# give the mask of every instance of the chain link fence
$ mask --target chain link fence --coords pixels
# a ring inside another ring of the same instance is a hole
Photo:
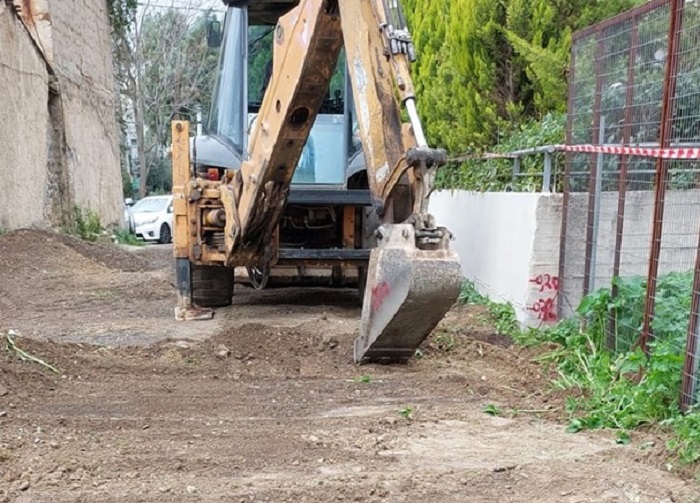
[[[571,312],[586,295],[609,295],[605,342],[611,350],[624,351],[640,347],[645,351],[666,350],[685,358],[681,400],[686,407],[695,403],[698,396],[698,362],[700,349],[700,161],[698,157],[700,142],[700,1],[657,0],[574,34],[570,69],[559,275],[561,282],[558,311],[561,317]]]

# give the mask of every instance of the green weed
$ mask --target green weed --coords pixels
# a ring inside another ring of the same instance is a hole
[[[472,282],[466,280],[463,284],[458,300],[461,303],[466,304],[481,305],[486,307],[488,311],[489,321],[493,324],[498,334],[510,336],[516,340],[521,334],[521,329],[516,317],[515,311],[512,305],[508,303],[498,303],[479,293]]]
[[[413,418],[414,411],[413,408],[409,407],[404,407],[399,410],[399,416],[409,420]]]
[[[116,242],[120,244],[128,245],[133,246],[144,246],[147,244],[145,242],[137,238],[136,235],[127,230],[123,229],[116,229],[113,233],[113,237]]]
[[[693,274],[673,272],[658,279],[654,319],[652,323],[654,338],[648,345],[648,355],[635,345],[642,329],[646,286],[644,278],[615,279],[613,284],[617,287],[617,295],[613,296],[610,289],[600,289],[585,297],[578,308],[579,319],[566,320],[534,337],[540,342],[555,342],[560,348],[545,356],[548,362],[555,365],[559,377],[554,384],[559,388],[580,390],[582,398],[570,398],[565,401],[570,418],[567,431],[576,432],[587,429],[608,428],[618,429],[617,442],[625,444],[631,442],[630,431],[644,424],[659,424],[669,427],[674,433],[674,438],[666,447],[683,463],[693,463],[700,460],[700,413],[681,414],[679,399],[692,289]],[[585,330],[581,329],[581,320],[585,321]],[[608,340],[615,342],[608,348]]]
[[[458,344],[457,339],[454,334],[446,331],[441,331],[435,338],[435,343],[438,350],[444,353],[450,353],[454,351]]]
[[[71,224],[63,228],[64,233],[76,236],[86,241],[94,242],[104,233],[104,229],[101,223],[99,215],[90,209],[84,209],[78,206],[74,206],[73,211],[73,215]]]
[[[502,415],[502,410],[493,404],[488,404],[483,410],[483,412],[492,416],[498,416]]]

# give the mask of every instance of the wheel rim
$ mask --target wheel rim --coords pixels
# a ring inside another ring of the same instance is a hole
[[[264,266],[262,269],[256,266],[249,266],[246,268],[250,280],[253,287],[257,290],[261,290],[265,288],[269,279],[270,270],[270,266]]]

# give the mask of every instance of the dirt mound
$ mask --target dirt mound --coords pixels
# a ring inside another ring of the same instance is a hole
[[[53,232],[36,230],[18,230],[6,234],[0,237],[0,260],[2,264],[0,271],[0,276],[4,278],[20,277],[24,278],[27,274],[36,275],[60,276],[69,273],[77,268],[88,272],[99,268],[98,264],[64,244],[66,237]]]
[[[154,270],[154,266],[147,260],[131,252],[113,244],[108,244],[88,242],[73,236],[62,234],[54,233],[50,235],[56,240],[85,257],[109,268],[126,272],[138,272]]]
[[[113,244],[91,243],[75,237],[45,230],[24,229],[10,232],[0,238],[0,256],[8,267],[25,266],[30,265],[35,269],[42,269],[50,271],[71,266],[79,266],[86,265],[84,260],[112,269],[127,272],[137,272],[149,270],[153,270],[151,263],[140,256],[136,255]]]
[[[499,407],[515,412],[522,411],[535,412],[542,417],[559,418],[564,414],[562,405],[563,393],[553,391],[551,383],[556,376],[554,370],[546,372],[537,359],[555,348],[549,347],[525,348],[514,343],[511,338],[496,332],[484,307],[471,305],[457,305],[447,315],[421,347],[419,355],[421,362],[437,371],[453,376],[457,375],[464,379],[465,384],[475,396],[492,396]]]

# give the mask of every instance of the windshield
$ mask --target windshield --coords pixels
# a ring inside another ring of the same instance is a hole
[[[137,212],[150,213],[164,211],[168,203],[168,200],[163,198],[144,198],[139,201],[132,207],[131,212]]]
[[[345,51],[341,50],[338,62],[325,97],[296,168],[292,183],[296,185],[307,184],[334,185],[343,185],[345,178],[346,162],[345,135],[345,118],[346,72]],[[248,119],[251,129],[256,120],[272,76],[274,28],[266,25],[251,25],[248,29],[248,64],[247,68],[248,86]]]
[[[245,27],[247,23],[245,9],[230,7],[227,12],[224,31],[224,37],[219,62],[219,70],[213,96],[208,133],[227,140],[242,154],[244,142],[244,85],[245,81],[244,64],[244,44],[247,38]]]

